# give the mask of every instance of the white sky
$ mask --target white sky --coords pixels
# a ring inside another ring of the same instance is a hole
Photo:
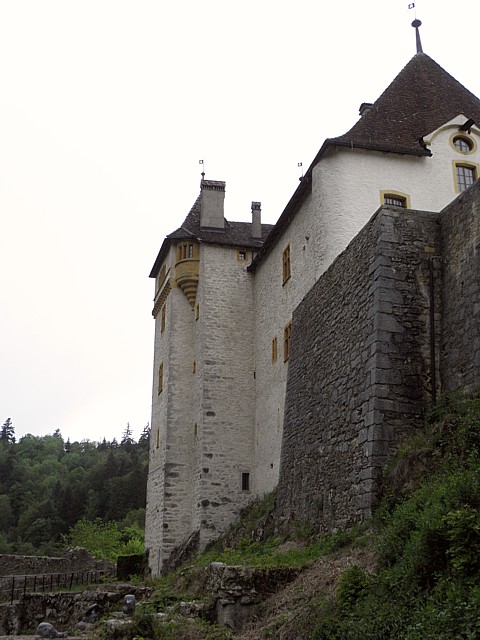
[[[344,133],[357,121],[360,102],[373,102],[415,53],[414,15],[406,0],[348,0],[327,3],[320,0],[243,0],[240,4],[225,0],[0,0],[0,425],[11,416],[18,438],[27,433],[45,435],[57,429],[72,440],[120,439],[128,421],[137,439],[150,417],[154,321],[151,316],[153,283],[147,278],[164,235],[179,226],[199,193],[200,159],[205,159],[206,178],[227,180],[226,218],[249,221],[251,200],[261,200],[263,222],[275,222],[298,183],[300,161],[307,168],[325,138]],[[422,22],[423,50],[474,93],[480,95],[475,30],[480,18],[479,0],[464,0],[460,3],[418,0],[415,11]]]

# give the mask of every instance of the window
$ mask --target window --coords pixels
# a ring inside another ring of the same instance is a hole
[[[384,204],[396,206],[405,208],[406,206],[406,198],[404,197],[391,194],[385,194],[384,199]]]
[[[250,489],[250,475],[247,471],[242,473],[241,481],[241,485],[242,491],[249,491]]]
[[[160,428],[158,428],[156,434],[156,446],[157,450],[159,448],[160,440]]]
[[[453,138],[453,145],[457,151],[461,153],[466,154],[470,153],[474,148],[473,141],[469,138],[465,136],[458,135]]]
[[[277,360],[278,354],[277,337],[275,336],[272,341],[272,363],[275,363]]]
[[[159,366],[158,377],[158,396],[163,390],[163,364],[162,362]]]
[[[405,193],[393,190],[380,190],[380,201],[382,205],[388,205],[405,208],[411,208],[410,199],[409,195]]]
[[[194,258],[193,257],[194,253],[194,248],[193,244],[187,243],[183,244],[182,244],[177,247],[177,261]]]
[[[289,358],[291,350],[291,322],[289,322],[284,329],[284,362],[286,362]]]
[[[246,261],[247,257],[247,252],[244,250],[239,250],[237,253],[237,259],[240,261]]]
[[[195,316],[195,320],[198,320],[199,318],[199,304],[196,304]]]
[[[477,176],[476,167],[467,165],[459,164],[455,164],[456,184],[456,190],[461,192],[465,190],[473,184],[476,180]]]
[[[161,312],[161,334],[163,334],[165,330],[166,322],[166,305],[165,303],[162,307]]]
[[[166,267],[167,266],[163,265],[157,277],[156,282],[156,286],[157,292],[161,287],[166,278]]]
[[[283,284],[285,284],[291,276],[290,248],[290,244],[283,250],[282,263],[282,270]]]
[[[192,367],[192,373],[195,374],[196,372],[196,362],[194,359]]]

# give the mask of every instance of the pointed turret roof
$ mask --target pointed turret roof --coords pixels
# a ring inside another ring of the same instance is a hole
[[[409,62],[372,106],[348,132],[341,136],[328,140],[329,144],[419,155],[429,155],[429,151],[422,146],[421,139],[461,113],[480,124],[480,100],[469,91],[426,54],[418,53]]]

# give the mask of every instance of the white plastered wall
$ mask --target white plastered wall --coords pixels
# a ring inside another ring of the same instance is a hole
[[[184,294],[174,285],[165,302],[165,331],[161,332],[161,309],[156,316],[154,364],[152,396],[152,413],[145,541],[146,547],[149,551],[149,565],[153,575],[158,575],[162,564],[174,546],[189,534],[191,529],[192,475],[192,435],[191,431],[192,415],[192,384],[189,367],[193,356],[193,329],[192,309]],[[175,251],[173,247],[166,261],[167,272],[170,267],[174,273]],[[158,393],[158,371],[163,362],[163,391]]]
[[[195,323],[195,338],[194,411],[197,433],[195,444],[195,467],[193,471],[195,481],[192,529],[200,529],[200,541],[201,547],[224,531],[245,504],[251,500],[253,489],[253,432],[255,400],[253,342],[253,276],[246,271],[247,261],[239,261],[237,248],[202,244],[200,255],[200,275],[196,302],[199,306],[199,316]],[[241,472],[250,473],[251,491],[241,491]]]

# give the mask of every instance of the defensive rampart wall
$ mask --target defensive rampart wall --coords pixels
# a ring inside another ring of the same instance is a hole
[[[441,263],[440,223],[438,214],[382,207],[318,281],[296,310],[293,317],[292,354],[289,361],[283,445],[277,503],[277,523],[280,527],[308,521],[325,530],[351,526],[369,516],[376,504],[383,469],[407,433],[422,427],[425,408],[438,390],[439,378]]]
[[[480,180],[441,212],[440,216],[442,236],[443,260],[443,284],[442,345],[441,372],[442,388],[446,391],[461,389],[469,391],[480,386]]]

